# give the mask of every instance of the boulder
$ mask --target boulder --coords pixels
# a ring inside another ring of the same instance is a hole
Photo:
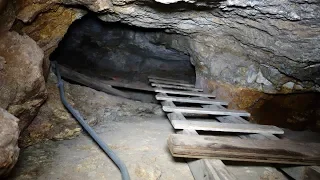
[[[7,175],[17,162],[20,150],[18,146],[19,129],[18,124],[19,120],[16,117],[9,113],[5,110],[1,108],[0,109],[0,155],[0,177],[3,177]]]
[[[36,16],[41,10],[40,6],[45,6],[48,10],[40,14],[34,22],[27,24],[23,25],[22,28],[16,27],[20,31],[26,34],[36,41],[40,48],[44,51],[43,72],[46,80],[49,73],[49,66],[50,62],[49,59],[49,55],[55,50],[58,45],[60,41],[64,36],[72,22],[86,14],[86,11],[79,9],[68,7],[70,8],[62,7],[64,6],[52,5],[53,1],[48,1],[44,2],[35,2],[40,3],[39,7],[30,5],[23,8],[18,12],[18,18],[23,21],[27,21],[32,20],[30,16]],[[35,12],[28,10],[36,8]]]
[[[64,106],[60,100],[59,91],[56,85],[56,77],[52,73],[48,79],[47,84],[48,100],[41,106],[37,115],[29,126],[25,130],[21,135],[19,142],[20,147],[27,147],[27,146],[51,139],[54,140],[70,139],[80,134],[81,129],[77,122],[67,110]],[[66,93],[66,98],[70,103],[70,93]]]
[[[19,126],[21,130],[28,126],[37,113],[40,106],[45,100],[47,96],[46,94],[45,83],[42,71],[43,52],[33,39],[25,35],[20,35],[15,32],[7,32],[0,35],[0,107],[7,110],[10,113],[20,119]]]

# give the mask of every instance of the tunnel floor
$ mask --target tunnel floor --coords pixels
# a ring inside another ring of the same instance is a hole
[[[114,150],[127,166],[132,180],[191,180],[193,177],[187,164],[183,159],[177,159],[172,157],[167,147],[167,139],[174,131],[162,110],[160,105],[151,103],[145,103],[114,96],[82,86],[65,82],[66,94],[74,95],[73,102],[88,121],[93,122],[93,127],[102,139]],[[110,179],[120,179],[120,174],[117,168],[85,133],[81,133],[79,136],[73,139],[60,141],[48,141],[31,146],[21,150],[19,160],[9,179],[14,180],[42,180],[47,179],[80,180],[95,179],[99,180]],[[228,165],[229,170],[237,176],[239,180],[270,179],[287,179],[283,174],[271,167],[250,166],[242,165]]]

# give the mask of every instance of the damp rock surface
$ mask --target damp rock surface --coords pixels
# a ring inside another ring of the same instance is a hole
[[[16,163],[18,159],[19,153],[20,150],[18,146],[19,130],[18,124],[19,120],[11,114],[5,110],[1,108],[0,109],[0,155],[1,153],[0,160],[0,177],[4,177],[7,176]]]
[[[45,81],[42,72],[42,68],[43,52],[33,39],[32,39],[26,35],[20,35],[15,32],[8,32],[0,34],[0,107],[7,110],[7,111],[20,119],[19,124],[20,129],[23,129],[28,126],[37,113],[41,104],[45,101],[46,97]]]

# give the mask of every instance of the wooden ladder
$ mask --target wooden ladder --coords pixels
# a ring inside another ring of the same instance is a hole
[[[205,93],[204,94],[203,89],[194,87],[194,85],[184,81],[157,77],[149,76],[149,80],[155,91],[157,100],[161,101],[163,111],[165,111],[170,122],[173,128],[177,130],[181,130],[182,134],[191,135],[199,135],[197,130],[239,133],[237,135],[239,139],[273,140],[279,140],[274,134],[281,134],[285,133],[282,129],[275,126],[252,124],[242,117],[249,117],[251,114],[245,111],[227,109],[228,102],[215,99],[215,94]],[[233,180],[237,179],[235,175],[230,172],[225,164],[220,159],[186,159],[190,169],[193,175],[196,180]],[[284,167],[280,169],[294,179],[301,180],[305,178],[296,172],[305,172],[305,167],[299,166],[294,167]],[[184,114],[191,115],[214,115],[214,118],[204,120],[200,118],[186,118]],[[176,104],[188,103],[188,106],[181,106]],[[249,134],[242,134],[244,133],[251,133]]]

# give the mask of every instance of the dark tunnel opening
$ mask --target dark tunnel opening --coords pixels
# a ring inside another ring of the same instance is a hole
[[[88,14],[79,20],[75,21],[69,28],[66,34],[56,50],[50,55],[50,60],[56,61],[62,65],[82,73],[95,77],[104,79],[115,80],[137,81],[139,82],[148,83],[148,76],[151,75],[185,80],[191,82],[195,82],[195,70],[193,65],[191,64],[189,55],[183,52],[177,50],[170,47],[170,44],[175,40],[176,36],[165,32],[161,29],[148,29],[131,26],[119,23],[107,23],[102,21],[94,14]]]

